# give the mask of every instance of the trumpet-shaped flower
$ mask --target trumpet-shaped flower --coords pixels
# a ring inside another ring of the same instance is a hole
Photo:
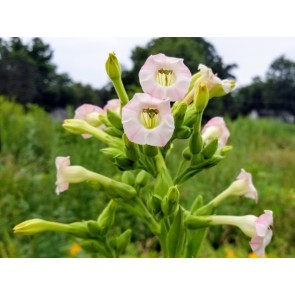
[[[219,147],[221,147],[225,146],[230,135],[230,133],[226,126],[224,119],[221,117],[215,117],[211,119],[205,125],[202,130],[202,137],[204,142],[207,142],[214,138],[218,138],[218,143]]]
[[[239,227],[244,234],[251,238],[250,245],[251,249],[259,256],[265,256],[265,247],[270,243],[272,236],[273,212],[269,210],[264,210],[264,214],[257,217],[253,215],[239,216],[208,216],[208,221],[210,221],[210,225],[219,225],[223,224],[236,226]]]
[[[77,183],[82,182],[88,179],[88,170],[80,166],[70,166],[70,157],[68,156],[66,157],[57,157],[55,162],[57,171],[56,177],[57,179],[55,185],[56,183],[56,191],[57,195],[66,190],[69,188],[69,183]]]
[[[160,100],[146,93],[138,93],[122,108],[122,124],[127,137],[132,142],[139,144],[147,144],[153,146],[165,146],[166,144],[172,136],[174,129],[174,120],[171,112],[169,99]]]
[[[223,91],[223,95],[228,93],[233,89],[234,85],[233,81],[227,79],[223,80],[220,79],[217,75],[213,73],[212,69],[211,69],[206,66],[202,64],[200,64],[198,68],[201,74],[201,76],[197,79],[196,83],[204,82],[207,83],[208,91],[215,90],[216,87],[220,86]]]
[[[86,121],[86,122],[95,127],[101,126],[102,123],[101,122],[99,119],[99,114],[104,115],[105,113],[105,111],[99,107],[94,105],[88,104],[83,104],[75,110],[75,114],[74,119],[78,119]],[[91,137],[91,135],[87,134],[82,134],[82,137],[86,139]]]
[[[139,78],[143,91],[153,96],[162,99],[168,98],[172,101],[182,100],[184,96],[188,89],[190,82],[191,77],[191,73],[187,66],[183,64],[183,59],[173,57],[169,57],[161,53],[160,54],[154,55],[149,56],[139,72]]]

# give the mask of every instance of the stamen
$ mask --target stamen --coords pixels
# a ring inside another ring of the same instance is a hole
[[[161,85],[167,87],[173,84],[175,79],[174,80],[174,75],[173,70],[169,69],[161,68],[163,69],[158,70],[157,77],[157,82]]]
[[[151,129],[159,125],[159,115],[158,117],[159,112],[157,109],[151,108],[144,108],[141,113],[141,121],[146,128]]]

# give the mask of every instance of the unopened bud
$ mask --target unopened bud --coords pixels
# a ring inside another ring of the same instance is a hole
[[[124,171],[122,175],[122,182],[131,186],[133,186],[135,182],[135,178],[133,173],[130,171]]]
[[[189,138],[189,137],[191,134],[192,133],[191,128],[190,128],[186,126],[183,126],[181,127],[176,131],[175,138],[180,139],[185,139]]]
[[[209,142],[204,148],[202,152],[202,154],[203,154],[205,158],[211,158],[215,153],[218,147],[218,140],[219,139],[215,138]]]
[[[150,210],[155,214],[159,213],[161,210],[161,204],[162,200],[161,197],[155,194],[150,194],[148,197],[147,201],[147,205]]]
[[[116,203],[114,200],[111,200],[106,207],[99,216],[97,220],[98,227],[99,227],[102,234],[105,234],[112,226],[114,222],[115,217]]]
[[[130,141],[127,137],[125,133],[124,133],[122,137],[123,141],[124,141],[126,154],[127,158],[128,158],[133,161],[137,161],[138,160],[140,155],[139,150],[139,149],[138,145]]]
[[[114,52],[111,53],[110,52],[105,66],[106,70],[106,71],[108,75],[111,80],[117,79],[121,77],[121,67],[119,62]]]
[[[147,184],[149,177],[148,173],[146,171],[142,170],[141,170],[136,177],[135,183],[141,187],[143,187]]]
[[[183,122],[187,107],[187,104],[182,102],[180,102],[176,108],[173,113],[175,128],[176,130],[181,127],[182,123]]]
[[[208,88],[206,83],[202,82],[200,82],[197,86],[196,93],[195,91],[194,98],[194,105],[197,112],[203,112],[207,105],[209,100],[209,93]]]
[[[192,154],[198,154],[202,150],[203,144],[202,136],[201,136],[200,132],[193,132],[193,133],[190,139],[189,143],[189,147]]]
[[[116,247],[119,253],[120,253],[124,252],[130,242],[131,238],[132,230],[130,229],[128,229],[124,232],[117,238],[116,243]]]

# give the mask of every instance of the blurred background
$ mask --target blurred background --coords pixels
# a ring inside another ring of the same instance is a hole
[[[188,208],[199,193],[208,201],[227,187],[239,173],[241,167],[251,172],[260,197],[259,204],[254,204],[251,200],[234,198],[226,202],[216,213],[236,215],[252,214],[259,215],[266,209],[273,210],[275,223],[273,240],[267,248],[267,257],[294,257],[295,230],[294,226],[295,194],[295,136],[295,38],[168,38],[119,38],[115,39],[65,38],[10,38],[0,39],[0,257],[83,257],[87,255],[79,246],[78,241],[60,234],[46,233],[35,236],[15,236],[12,232],[13,225],[31,218],[40,218],[62,222],[95,219],[107,201],[106,197],[89,188],[86,184],[71,185],[73,189],[55,196],[55,157],[71,155],[71,162],[112,177],[121,173],[102,157],[98,150],[102,145],[94,139],[83,140],[82,137],[67,133],[60,125],[63,119],[72,117],[76,107],[84,103],[90,103],[103,107],[108,99],[117,97],[104,71],[104,63],[109,52],[115,51],[123,67],[123,81],[130,97],[137,92],[142,92],[138,78],[138,72],[148,56],[162,52],[169,56],[180,57],[194,74],[201,62],[209,67],[223,79],[229,78],[237,80],[237,86],[234,92],[224,97],[211,100],[205,112],[205,121],[214,116],[224,116],[231,132],[230,143],[235,148],[221,164],[197,175],[181,188],[183,206]],[[210,229],[207,241],[202,250],[202,257],[253,257],[248,244],[248,239],[238,229],[224,226]],[[133,242],[126,253],[126,257],[159,257],[158,244],[149,231],[138,219],[120,210],[116,218],[116,225],[122,230],[132,227],[133,231]],[[175,143],[175,152],[170,155],[176,157],[186,143],[180,141]],[[170,159],[170,168],[176,173],[177,161]]]

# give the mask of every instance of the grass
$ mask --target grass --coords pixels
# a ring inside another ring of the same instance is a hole
[[[0,257],[59,257],[86,256],[87,254],[79,249],[74,239],[61,234],[47,233],[34,236],[15,236],[12,232],[13,226],[24,220],[36,217],[63,222],[71,222],[86,219],[96,219],[106,201],[106,197],[84,184],[70,185],[70,189],[59,196],[55,196],[55,170],[54,161],[56,156],[71,156],[71,163],[111,176],[121,173],[98,152],[102,144],[92,138],[85,141],[82,137],[67,133],[62,128],[60,122],[53,122],[49,115],[39,108],[31,105],[27,111],[21,106],[0,99],[0,243]],[[272,242],[267,248],[267,256],[272,257],[294,257],[295,229],[293,225],[295,221],[295,190],[294,186],[295,172],[295,126],[272,120],[254,120],[240,118],[234,122],[228,121],[227,125],[231,132],[230,143],[234,148],[226,159],[217,166],[200,173],[181,187],[181,201],[187,209],[199,193],[208,201],[225,189],[237,176],[241,168],[252,173],[254,182],[259,194],[259,204],[244,198],[233,198],[225,202],[218,210],[218,214],[242,215],[247,214],[260,215],[264,209],[274,210],[274,234]],[[238,229],[224,226],[210,228],[207,241],[202,250],[202,257],[246,257],[250,254],[248,240]],[[115,223],[124,230],[130,226],[133,228],[133,239],[139,241],[128,246],[127,257],[158,257],[157,242],[150,237],[150,232],[135,218],[123,211],[119,211]],[[174,150],[169,157],[169,167],[175,174],[181,152],[186,142],[175,142]]]

